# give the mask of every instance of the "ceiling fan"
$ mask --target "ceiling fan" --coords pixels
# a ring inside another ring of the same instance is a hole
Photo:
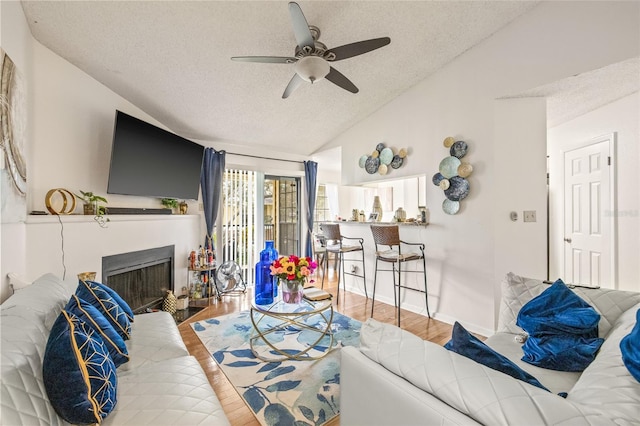
[[[295,38],[297,43],[294,56],[289,57],[271,56],[239,56],[230,58],[236,61],[282,64],[295,64],[295,74],[288,84],[281,98],[288,98],[304,81],[314,83],[325,78],[340,87],[352,93],[358,93],[358,89],[349,79],[330,65],[330,63],[363,54],[387,45],[391,42],[389,36],[352,43],[330,49],[318,40],[320,36],[320,31],[317,27],[308,25],[307,21],[299,5],[290,1],[289,6]]]

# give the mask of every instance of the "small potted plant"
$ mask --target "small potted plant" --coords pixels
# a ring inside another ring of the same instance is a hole
[[[162,197],[161,202],[164,207],[172,210],[178,207],[178,203],[177,199],[169,198],[163,198]]]
[[[75,195],[83,201],[84,205],[83,204],[84,214],[86,215],[103,216],[106,212],[106,207],[100,203],[108,203],[107,199],[101,196],[97,195],[92,192],[86,192],[81,190],[80,192],[82,195]]]

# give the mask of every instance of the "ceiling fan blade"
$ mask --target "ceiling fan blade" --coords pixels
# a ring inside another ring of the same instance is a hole
[[[306,19],[299,5],[294,2],[290,2],[289,7],[294,33],[298,46],[302,49],[307,45],[310,49],[314,49],[315,44]]]
[[[297,62],[297,58],[293,57],[287,57],[265,56],[240,56],[230,58],[235,61],[249,62],[268,63],[272,63],[291,64]]]
[[[329,50],[329,53],[333,53],[335,57],[334,61],[342,60],[366,53],[387,45],[391,42],[389,37],[382,37],[384,38],[379,38],[362,41],[340,46]]]
[[[352,93],[358,93],[359,90],[349,79],[332,67],[331,67],[329,72],[325,78],[340,87]]]
[[[304,81],[296,72],[292,78],[286,88],[282,96],[283,100],[289,97],[300,85],[304,83]]]

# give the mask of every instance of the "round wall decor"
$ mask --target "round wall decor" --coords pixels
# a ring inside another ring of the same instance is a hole
[[[382,143],[378,143],[375,148],[370,154],[366,154],[359,157],[358,164],[360,168],[364,168],[367,173],[372,174],[379,173],[381,176],[391,172],[391,170],[400,168],[406,160],[409,151],[405,148],[401,148],[396,154],[392,148],[386,146]]]
[[[472,165],[467,162],[462,163],[460,159],[466,155],[468,151],[468,144],[464,141],[460,140],[456,141],[453,137],[446,137],[443,142],[444,147],[449,149],[450,156],[446,157],[440,162],[438,173],[434,174],[432,180],[433,184],[442,189],[446,197],[442,206],[444,212],[451,215],[458,213],[460,209],[460,201],[468,196],[470,189],[470,184],[467,179],[471,174],[473,170]]]

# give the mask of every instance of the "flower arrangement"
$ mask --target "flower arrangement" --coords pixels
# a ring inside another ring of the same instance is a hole
[[[277,276],[281,280],[286,280],[290,281],[297,280],[301,280],[310,276],[317,267],[317,263],[309,257],[300,257],[293,255],[282,256],[273,262],[270,268],[271,272],[271,275]]]

